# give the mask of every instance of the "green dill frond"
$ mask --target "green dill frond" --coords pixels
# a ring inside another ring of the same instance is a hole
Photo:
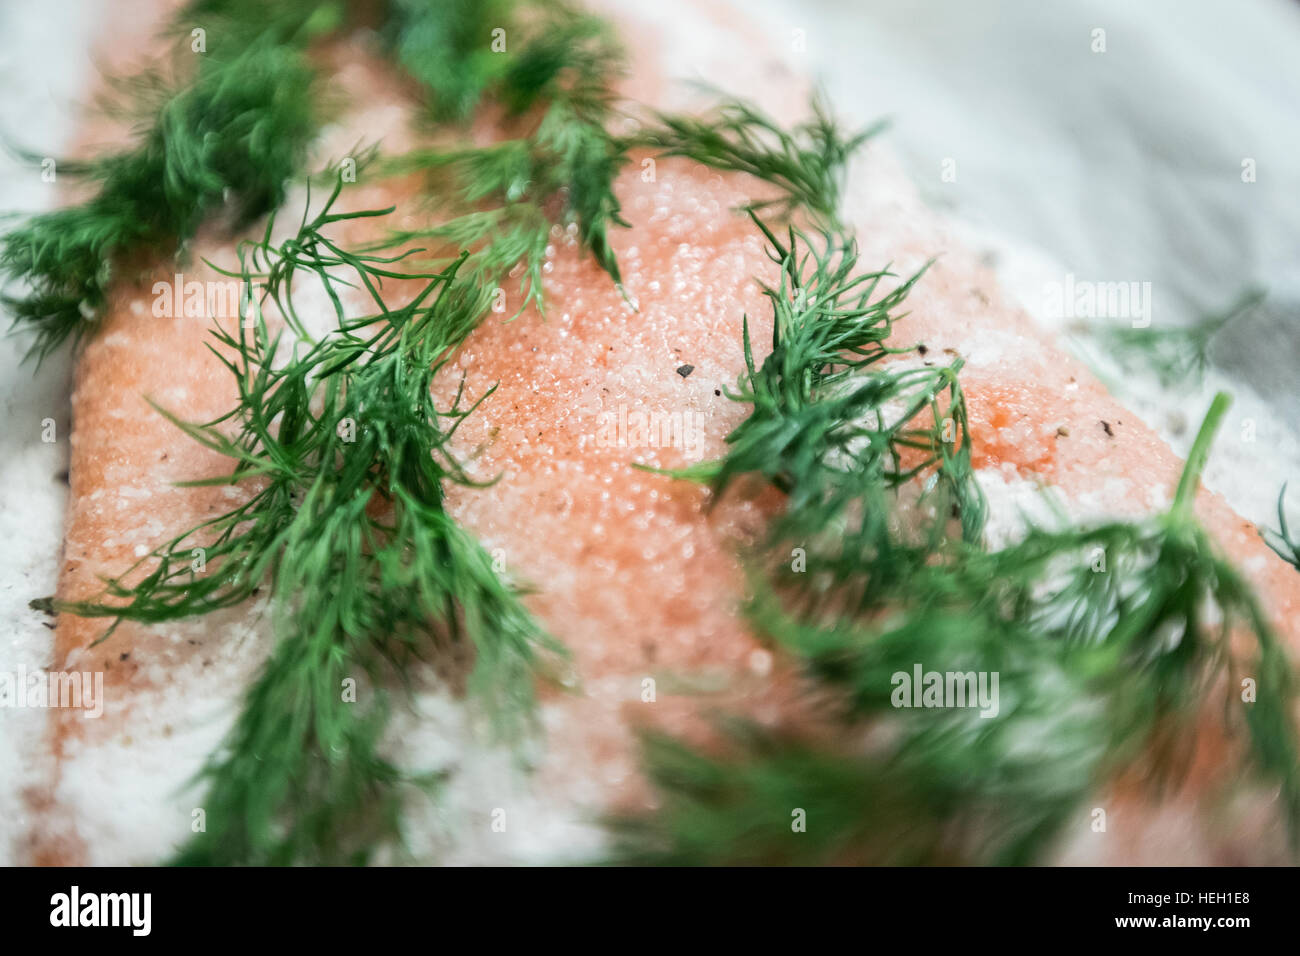
[[[1265,542],[1282,559],[1300,570],[1300,542],[1292,538],[1285,512],[1284,505],[1287,485],[1284,483],[1279,493],[1277,506],[1278,522],[1278,530],[1267,530],[1261,534]]]
[[[432,115],[439,122],[468,120],[486,98],[495,98],[515,116],[560,99],[599,104],[610,98],[609,80],[622,70],[622,53],[607,24],[570,3],[529,0],[390,0],[385,33],[400,65],[425,88]]]
[[[386,245],[428,240],[471,251],[464,271],[489,292],[501,286],[516,267],[520,266],[519,290],[523,298],[519,311],[531,304],[543,308],[541,279],[555,228],[562,223],[572,223],[582,244],[617,284],[622,278],[607,234],[611,225],[626,226],[613,191],[613,181],[624,160],[610,152],[610,141],[599,125],[577,123],[560,129],[544,121],[536,136],[523,140],[509,140],[482,148],[443,152],[423,151],[404,155],[388,167],[394,171],[417,168],[429,173],[429,195],[436,197],[440,208],[454,212],[451,218],[427,228],[395,232]],[[551,211],[558,200],[565,207],[557,222]]]
[[[382,215],[392,210],[333,213],[338,185],[330,199],[292,238],[275,247],[269,239],[241,244],[239,276],[246,290],[261,289],[236,332],[215,329],[213,350],[238,382],[240,405],[217,421],[192,426],[164,413],[196,441],[234,460],[230,476],[204,484],[245,482],[253,491],[247,502],[178,536],[108,585],[103,600],[62,605],[70,613],[152,623],[182,618],[241,603],[269,583],[278,647],[253,685],[231,735],[206,767],[208,832],[196,837],[180,860],[233,863],[354,862],[379,841],[399,839],[395,787],[406,781],[379,753],[386,706],[383,685],[409,661],[441,646],[469,645],[475,657],[468,687],[502,737],[512,740],[531,725],[534,679],[556,661],[561,648],[527,615],[516,590],[496,577],[490,557],[444,510],[444,482],[474,484],[448,449],[454,431],[475,405],[434,406],[432,380],[481,316],[482,294],[458,275],[463,259],[436,273],[401,272],[399,261],[420,251],[385,257],[347,251],[329,237],[330,227],[341,220]],[[338,329],[313,343],[270,330],[265,314],[282,315],[289,326],[301,329],[291,291],[295,279],[319,282],[332,303]],[[359,319],[345,315],[337,288],[343,283],[367,291],[376,311]],[[422,280],[424,289],[400,308],[384,302],[384,279]],[[343,699],[345,677],[360,684],[357,704]],[[193,548],[205,548],[205,569],[194,571]]]
[[[520,265],[519,289],[523,296],[520,312],[530,304],[542,309],[541,275],[554,228],[572,226],[584,247],[617,284],[622,281],[608,235],[612,226],[626,226],[612,184],[627,160],[625,150],[607,129],[613,117],[612,83],[623,68],[622,52],[603,22],[563,3],[537,8],[516,3],[509,19],[491,20],[508,34],[504,53],[485,53],[489,67],[477,68],[478,52],[457,54],[465,63],[456,70],[456,82],[474,86],[462,90],[466,110],[490,94],[527,132],[483,147],[416,150],[388,161],[388,172],[425,172],[436,211],[452,217],[436,225],[393,235],[398,245],[421,238],[471,251],[464,273],[493,291]],[[438,26],[437,45],[450,41],[445,34],[465,17],[504,17],[503,11],[458,11],[464,4],[450,5],[457,14]],[[487,51],[490,38],[482,22],[469,31],[471,51]],[[413,74],[429,86],[435,103],[447,95],[447,87],[416,69]],[[435,41],[417,32],[408,38],[410,43]],[[449,48],[431,59],[454,57]]]
[[[312,72],[299,51],[267,39],[257,39],[227,58],[202,59],[191,84],[169,87],[152,110],[152,117],[134,147],[85,162],[62,164],[59,171],[95,182],[99,190],[85,203],[31,217],[0,239],[0,274],[27,290],[4,300],[17,326],[33,329],[36,338],[28,355],[40,359],[94,326],[106,306],[109,286],[131,257],[157,246],[174,249],[187,241],[207,217],[225,210],[237,227],[276,207],[283,199],[286,182],[299,172],[316,128]]]
[[[485,285],[497,286],[519,265],[521,308],[542,306],[540,277],[552,225],[575,228],[579,241],[617,284],[622,279],[608,233],[613,226],[626,226],[613,185],[633,149],[650,147],[665,155],[683,156],[712,168],[750,173],[782,189],[783,198],[750,206],[786,215],[803,208],[822,226],[832,227],[847,160],[880,126],[844,137],[818,97],[812,102],[812,118],[788,133],[750,104],[728,99],[703,118],[657,114],[651,127],[629,137],[610,131],[617,116],[612,84],[625,67],[623,54],[605,23],[563,3],[539,9],[522,2],[513,10],[506,49],[481,65],[476,58],[484,49],[471,42],[459,54],[447,31],[463,17],[458,11],[429,42],[439,50],[425,61],[461,61],[453,84],[426,77],[417,67],[412,74],[426,82],[436,103],[459,83],[463,95],[448,98],[469,107],[492,96],[515,121],[527,124],[525,134],[484,147],[417,150],[391,160],[387,168],[394,172],[425,171],[440,211],[454,217],[437,225],[393,236],[396,243],[421,238],[455,243],[472,251],[468,267]],[[478,22],[466,36],[482,36],[486,25]],[[476,10],[474,16],[505,16],[504,12]]]
[[[167,31],[179,39],[190,40],[192,29],[201,28],[206,32],[204,56],[235,57],[247,42],[257,39],[273,43],[299,45],[332,33],[342,25],[348,15],[349,0],[276,0],[272,4],[262,0],[189,0],[174,13]]]
[[[960,517],[964,537],[976,541],[983,530],[984,503],[971,476],[969,438],[964,397],[957,379],[961,361],[949,367],[909,367],[885,360],[907,350],[887,346],[900,307],[925,268],[884,294],[876,294],[888,271],[861,272],[855,242],[839,233],[823,233],[815,239],[790,226],[784,243],[751,211],[751,215],[770,242],[769,256],[782,267],[779,285],[762,287],[773,309],[772,349],[760,367],[755,364],[747,316],[742,329],[746,370],[729,398],[752,405],[752,413],[727,437],[728,453],[721,461],[670,474],[708,482],[718,498],[741,475],[759,475],[789,495],[785,518],[777,522],[769,547],[787,541],[796,528],[832,528],[837,535],[853,534],[844,522],[856,518],[859,532],[870,534],[872,547],[888,547],[883,538],[898,489],[919,479],[927,483],[927,494],[945,496],[940,511]]]
[[[879,763],[849,758],[748,723],[724,722],[725,742],[721,753],[709,754],[663,734],[646,734],[642,738],[642,767],[663,803],[654,815],[622,815],[606,821],[614,845],[606,862],[625,865],[704,866],[821,865],[887,862],[904,865],[934,858],[933,848],[942,835],[938,824],[897,829],[889,824],[915,816],[915,801],[929,800],[933,794],[903,789],[909,781],[886,775]],[[808,826],[800,830],[800,814]]]
[[[858,276],[851,242],[826,234],[814,243],[791,228],[785,244],[760,222],[783,272],[779,286],[764,288],[773,308],[773,351],[756,367],[745,321],[746,371],[731,397],[754,408],[729,437],[726,458],[673,474],[710,484],[719,494],[740,475],[759,475],[789,496],[751,562],[753,627],[841,695],[846,739],[874,741],[860,749],[794,740],[777,731],[731,726],[720,753],[706,753],[664,738],[647,739],[645,772],[661,793],[661,809],[653,815],[612,820],[616,862],[703,863],[1024,863],[1039,860],[1087,798],[1140,759],[1157,785],[1184,773],[1207,697],[1222,688],[1228,717],[1248,730],[1250,763],[1259,778],[1281,788],[1282,817],[1300,835],[1300,767],[1290,709],[1293,691],[1288,660],[1248,586],[1195,521],[1191,507],[1212,436],[1227,407],[1226,395],[1215,399],[1167,513],[1153,521],[1056,530],[1032,527],[1022,543],[991,553],[981,547],[984,505],[971,467],[965,405],[956,379],[961,366],[916,368],[890,359],[893,314],[919,275],[872,302],[882,272]],[[1000,709],[994,716],[966,707],[900,709],[894,678],[920,663],[929,673],[999,675]],[[1229,653],[1229,639],[1238,630],[1255,636],[1256,657],[1239,665]],[[1235,690],[1245,675],[1257,680],[1258,699],[1245,704]],[[795,813],[807,814],[807,829],[790,826]],[[900,494],[920,482],[919,498]]]
[[[1226,310],[1205,317],[1185,327],[1170,328],[1107,326],[1087,330],[1090,335],[1117,363],[1121,370],[1132,372],[1153,372],[1164,387],[1177,387],[1200,382],[1210,363],[1210,349],[1212,341],[1226,326],[1251,312],[1265,300],[1266,294],[1262,289],[1248,288]]]
[[[651,123],[631,139],[632,145],[651,148],[666,156],[681,156],[722,171],[747,173],[782,189],[781,199],[749,204],[748,209],[787,217],[798,208],[812,215],[818,225],[828,229],[835,227],[848,160],[861,145],[887,127],[883,121],[849,135],[841,134],[822,96],[813,97],[811,118],[787,130],[752,104],[733,98],[725,98],[703,115],[691,117],[658,112]]]
[[[1064,825],[1104,785],[1139,759],[1153,784],[1173,783],[1187,769],[1198,721],[1212,693],[1223,692],[1226,718],[1248,730],[1250,763],[1259,778],[1280,788],[1281,814],[1294,836],[1300,832],[1300,767],[1291,710],[1294,690],[1288,659],[1250,590],[1192,517],[1190,506],[1212,435],[1228,404],[1220,395],[1208,414],[1169,512],[1150,521],[1058,530],[1031,528],[1023,542],[989,553],[967,543],[928,553],[899,576],[877,566],[897,559],[889,550],[822,553],[816,527],[808,525],[807,573],[785,569],[756,592],[750,611],[756,630],[803,663],[814,678],[841,691],[849,737],[876,741],[863,749],[791,743],[774,736],[735,735],[725,756],[713,757],[656,742],[648,750],[648,774],[665,791],[663,812],[654,818],[619,822],[624,856],[658,862],[747,862],[757,847],[778,862],[1026,863],[1040,861]],[[899,676],[919,666],[929,673],[998,675],[996,714],[960,705],[915,710],[898,703]],[[1230,653],[1230,637],[1239,631],[1254,635],[1257,656],[1239,664]],[[792,809],[807,809],[807,834],[790,831]],[[1246,703],[1238,693],[1242,677],[1256,679],[1257,698]]]
[[[508,57],[492,50],[493,30],[505,30],[504,41],[508,47],[517,0],[390,0],[385,33],[398,63],[430,92],[430,107],[438,121],[465,120],[471,116],[487,90],[499,81],[510,66]]]

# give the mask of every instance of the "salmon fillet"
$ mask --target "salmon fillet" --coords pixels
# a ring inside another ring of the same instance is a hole
[[[450,690],[429,673],[391,730],[390,749],[406,766],[456,768],[440,808],[412,805],[410,842],[417,858],[451,862],[547,862],[599,850],[602,837],[594,819],[612,806],[643,807],[652,799],[639,777],[632,729],[649,722],[675,733],[695,735],[707,708],[739,709],[762,722],[817,719],[802,679],[756,640],[738,610],[745,591],[735,549],[758,536],[782,502],[775,491],[729,495],[713,510],[703,488],[631,468],[634,463],[671,467],[717,458],[747,409],[724,395],[744,369],[740,325],[748,314],[759,361],[771,340],[770,314],[756,281],[777,278],[757,230],[731,209],[764,193],[759,183],[680,160],[659,160],[649,182],[637,155],[615,189],[630,227],[611,234],[629,299],[570,238],[557,235],[545,274],[546,316],[530,307],[514,322],[488,315],[434,386],[445,402],[464,378],[471,399],[497,387],[457,434],[454,449],[491,488],[449,488],[449,512],[531,587],[528,608],[573,653],[573,687],[547,690],[541,707],[546,744],[533,774],[519,774],[509,753],[482,745]],[[961,355],[977,469],[997,523],[1013,524],[1024,495],[1050,486],[1077,519],[1151,514],[1169,502],[1183,462],[1000,292],[995,279],[920,199],[886,149],[874,144],[854,168],[844,217],[856,226],[863,264],[907,274],[940,256],[911,294],[894,344],[924,343],[934,358]],[[187,783],[230,726],[240,697],[272,646],[265,602],[156,628],[125,623],[102,645],[103,621],[59,616],[53,669],[105,671],[104,718],[51,710],[47,781],[29,794],[36,817],[19,859],[40,863],[136,864],[160,861],[184,841],[203,796]],[[171,536],[242,499],[246,488],[177,488],[174,482],[224,474],[230,462],[200,447],[150,409],[144,395],[191,421],[214,419],[236,403],[231,377],[208,350],[206,322],[152,315],[152,282],[170,280],[179,267],[162,260],[144,281],[119,285],[102,328],[79,356],[73,402],[71,485],[59,598],[80,600]],[[688,96],[673,79],[694,72],[788,120],[799,116],[809,88],[782,54],[780,35],[723,4],[667,4],[652,20],[628,2],[595,4],[635,40],[628,97],[668,109]],[[1224,820],[1202,804],[1219,783],[1231,745],[1209,732],[1185,788],[1158,801],[1131,788],[1097,796],[1113,821],[1104,840],[1067,832],[1057,858],[1070,862],[1212,863],[1272,860],[1256,803]],[[408,141],[406,90],[363,43],[350,41],[322,54],[355,106],[320,145],[322,157],[375,138],[393,149]],[[1277,629],[1294,651],[1300,579],[1219,496],[1201,491],[1196,512],[1253,584]],[[418,183],[363,181],[343,195],[348,208],[414,207]],[[619,423],[636,417],[680,423],[670,446],[620,439]],[[193,262],[234,263],[232,242],[209,234],[194,242]],[[346,240],[375,238],[392,222],[355,229]],[[186,279],[218,279],[207,267],[185,265]],[[506,809],[506,831],[491,828],[492,812]],[[656,680],[656,700],[643,700],[646,679]],[[149,29],[140,26],[131,48],[142,49]]]

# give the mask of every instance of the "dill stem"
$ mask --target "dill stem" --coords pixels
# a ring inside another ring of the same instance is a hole
[[[1176,491],[1170,516],[1180,521],[1190,517],[1195,494],[1215,435],[1232,401],[1231,396],[1225,392],[1219,392],[1215,396],[1199,430],[1189,454]]]

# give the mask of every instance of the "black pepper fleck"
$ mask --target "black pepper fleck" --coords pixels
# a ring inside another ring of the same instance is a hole
[[[695,367],[689,364],[684,364],[676,369],[677,372],[681,377],[686,378],[694,371]]]

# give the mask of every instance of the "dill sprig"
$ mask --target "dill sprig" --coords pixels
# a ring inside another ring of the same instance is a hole
[[[436,407],[430,392],[434,377],[480,319],[481,294],[458,275],[463,259],[434,274],[402,271],[397,264],[420,249],[386,257],[348,251],[329,237],[333,224],[392,211],[331,212],[340,185],[326,204],[288,240],[273,246],[269,222],[264,239],[240,244],[238,277],[250,294],[246,320],[234,332],[215,328],[213,350],[239,384],[238,407],[216,421],[194,425],[162,412],[201,444],[234,460],[230,475],[197,484],[243,484],[252,490],[248,501],[179,535],[108,585],[103,600],[60,605],[70,613],[152,623],[197,615],[245,601],[269,582],[277,643],[269,662],[253,684],[231,734],[205,767],[207,827],[178,858],[183,862],[267,864],[362,862],[376,843],[400,837],[397,784],[410,781],[382,756],[386,679],[403,674],[403,665],[435,647],[468,644],[476,655],[468,686],[502,736],[513,737],[530,725],[534,678],[559,651],[493,570],[491,558],[444,510],[444,482],[474,484],[448,449],[457,427],[487,395],[466,407],[459,392],[449,408]],[[305,276],[320,284],[332,306],[338,328],[316,342],[291,341],[268,327],[268,311],[297,326],[292,285]],[[346,316],[339,291],[344,285],[366,290],[376,311],[361,317]],[[382,296],[384,280],[420,281],[423,287],[408,303],[394,308]],[[195,547],[206,549],[205,571],[192,570]],[[344,692],[348,677],[361,685],[354,704]]]
[[[877,741],[857,751],[748,727],[732,728],[724,755],[710,755],[658,737],[647,740],[648,775],[663,791],[663,810],[653,817],[616,821],[620,859],[676,863],[778,862],[1021,863],[1039,861],[1089,796],[1141,759],[1154,786],[1173,782],[1186,770],[1206,697],[1221,687],[1227,719],[1248,728],[1250,762],[1261,778],[1280,787],[1282,814],[1294,837],[1300,830],[1300,771],[1291,708],[1293,689],[1289,661],[1246,582],[1215,548],[1190,511],[1210,440],[1229,402],[1222,394],[1212,404],[1168,512],[1149,521],[1059,529],[1032,528],[1020,543],[989,553],[967,542],[907,563],[904,575],[877,566],[896,559],[894,551],[807,553],[807,576],[785,570],[753,599],[749,612],[757,630],[804,663],[810,674],[841,691],[846,726]],[[999,712],[990,719],[973,708],[901,709],[894,698],[896,673],[910,674],[918,663],[930,672],[999,675]],[[1229,640],[1238,630],[1253,635],[1258,656],[1242,666],[1230,653]],[[1256,680],[1257,699],[1242,702],[1239,681],[1248,675]],[[791,830],[791,812],[807,811],[807,832]],[[808,525],[803,531],[815,543],[823,527]]]
[[[888,346],[899,310],[926,267],[879,295],[880,282],[893,273],[860,270],[855,241],[841,233],[824,232],[814,238],[789,225],[784,243],[752,210],[750,214],[768,240],[770,257],[782,267],[778,285],[761,284],[773,314],[772,349],[760,367],[754,361],[748,317],[743,320],[743,345],[746,369],[729,398],[753,406],[750,415],[728,436],[726,457],[668,473],[711,485],[715,502],[741,476],[759,476],[787,494],[786,512],[774,521],[761,547],[766,554],[790,554],[792,549],[820,546],[818,570],[870,567],[875,579],[861,581],[865,594],[876,594],[885,581],[905,577],[914,566],[924,563],[948,532],[947,519],[958,518],[959,536],[975,542],[982,533],[985,505],[972,476],[965,400],[959,384],[960,359],[946,367],[905,365],[896,356],[909,350]],[[894,513],[899,490],[920,483],[925,508],[943,518],[912,538],[900,534]],[[807,598],[816,604],[827,596],[813,589]]]
[[[502,39],[509,47],[515,0],[390,0],[384,33],[398,63],[431,92],[429,107],[438,121],[465,120],[471,116],[488,89],[504,74],[509,60],[490,46],[493,30],[506,30]]]
[[[612,134],[614,80],[623,59],[605,24],[565,5],[392,3],[384,31],[405,67],[426,86],[435,116],[464,118],[489,94],[523,134],[486,148],[419,151],[393,162],[390,171],[424,170],[440,203],[457,217],[422,232],[396,235],[380,248],[347,252],[328,237],[333,223],[387,211],[333,214],[332,199],[289,242],[241,242],[236,276],[249,292],[249,320],[234,331],[214,329],[213,350],[239,384],[239,405],[217,421],[194,425],[158,410],[197,441],[235,461],[231,474],[209,483],[244,483],[245,502],[176,536],[106,586],[100,599],[59,605],[74,614],[150,623],[180,619],[244,603],[269,584],[276,644],[226,740],[203,768],[209,827],[177,857],[181,863],[363,862],[377,844],[400,841],[403,786],[437,786],[438,776],[409,777],[383,755],[389,683],[403,678],[405,664],[435,644],[468,642],[476,658],[468,690],[486,706],[499,733],[512,736],[529,723],[534,678],[559,651],[494,573],[483,551],[442,509],[442,482],[471,482],[447,449],[458,423],[478,405],[434,408],[428,387],[449,354],[487,310],[496,283],[522,261],[526,302],[540,302],[541,267],[554,226],[566,223],[616,282],[620,279],[607,230],[623,223],[612,187],[630,145]],[[92,326],[116,272],[147,246],[183,245],[203,220],[224,209],[238,226],[279,205],[315,127],[313,77],[301,48],[342,21],[337,3],[294,2],[263,12],[244,0],[196,0],[174,22],[178,38],[196,24],[209,29],[214,46],[187,83],[155,69],[117,84],[130,97],[122,111],[144,123],[136,148],[64,169],[99,181],[101,191],[80,207],[35,219],[6,241],[9,271],[35,288],[24,315],[41,328],[39,355]],[[337,330],[313,342],[293,297],[295,278],[313,275],[333,305]],[[427,273],[398,265],[421,249],[382,255],[420,236],[466,250]],[[364,286],[376,310],[360,320],[345,317],[336,285]],[[425,290],[401,308],[389,308],[381,292],[384,280],[423,281]],[[511,24],[508,56],[487,51],[488,22]],[[272,333],[262,310],[274,311],[288,328]],[[363,683],[355,704],[343,692],[349,678]],[[775,182],[792,182],[779,162],[770,167]]]
[[[434,226],[395,234],[395,243],[429,239],[472,250],[467,267],[483,285],[495,287],[518,268],[522,310],[531,304],[542,310],[541,274],[555,225],[572,227],[584,247],[617,284],[622,277],[608,236],[612,226],[626,227],[613,184],[634,149],[652,149],[665,156],[679,156],[724,171],[748,173],[778,188],[780,197],[748,204],[747,209],[785,218],[800,208],[821,228],[832,229],[850,155],[885,125],[881,123],[851,135],[842,135],[821,98],[813,97],[810,118],[788,132],[750,103],[727,97],[698,117],[656,112],[634,135],[618,135],[611,128],[621,114],[611,84],[624,69],[623,53],[603,22],[563,3],[539,9],[521,3],[515,13],[514,45],[481,70],[471,65],[443,82],[412,66],[413,75],[429,84],[433,98],[476,104],[489,95],[502,105],[507,116],[526,125],[524,134],[483,147],[419,149],[388,161],[391,172],[424,172],[442,210],[454,216]],[[453,3],[456,14],[435,32],[411,31],[405,53],[421,64],[436,64],[454,55],[453,25],[500,12],[462,11]],[[417,39],[432,48],[416,56]],[[481,33],[487,21],[474,21]]]
[[[836,222],[848,159],[866,142],[887,126],[885,120],[846,136],[833,119],[823,98],[816,94],[811,103],[811,117],[787,130],[752,104],[732,97],[720,97],[714,107],[697,117],[656,112],[651,122],[629,139],[629,145],[652,148],[665,156],[682,156],[721,171],[747,173],[780,188],[782,195],[776,199],[751,203],[745,208],[771,216],[787,217],[797,209],[811,215],[819,225],[830,229]]]
[[[959,360],[944,368],[909,365],[888,345],[897,311],[921,272],[873,302],[883,272],[859,274],[852,244],[836,224],[837,176],[818,175],[785,184],[782,215],[805,209],[824,230],[814,243],[791,227],[786,244],[756,218],[783,270],[779,287],[763,287],[773,310],[773,352],[756,368],[746,318],[742,337],[747,369],[729,398],[752,405],[750,416],[730,434],[725,458],[670,473],[712,485],[717,499],[740,476],[757,476],[787,493],[786,506],[751,559],[750,622],[842,700],[843,740],[871,741],[855,749],[726,718],[719,748],[705,751],[657,733],[644,736],[645,772],[660,794],[659,811],[613,819],[614,861],[667,864],[1032,862],[1040,859],[1086,798],[1142,758],[1157,783],[1175,780],[1186,768],[1205,696],[1222,684],[1229,718],[1249,728],[1251,762],[1260,777],[1281,787],[1283,815],[1294,836],[1300,832],[1300,793],[1289,662],[1248,586],[1192,517],[1191,505],[1213,434],[1227,406],[1226,395],[1215,399],[1167,514],[1151,521],[1063,529],[1031,528],[1019,544],[989,553],[982,545],[985,504],[974,479]],[[970,709],[902,710],[893,702],[894,676],[920,662],[931,672],[1000,675],[1002,708],[991,720]],[[1227,646],[1236,627],[1254,636],[1258,656],[1241,670]],[[686,145],[710,141],[711,127],[668,124]],[[1257,700],[1237,702],[1235,681],[1245,674],[1257,679]],[[761,164],[731,158],[728,144],[716,167],[757,171]],[[789,137],[778,137],[786,156],[796,153]],[[829,131],[813,142],[838,141]]]
[[[301,48],[324,24],[311,14],[320,4],[289,3],[252,20],[220,16],[217,9],[226,4],[198,3],[177,16],[177,29],[199,16],[212,31],[210,52],[199,55],[191,76],[178,81],[161,69],[151,69],[117,86],[131,97],[128,109],[144,118],[134,146],[85,161],[59,163],[60,173],[96,184],[97,190],[86,202],[29,218],[0,239],[0,274],[25,289],[3,300],[18,326],[36,333],[28,356],[41,361],[67,340],[76,341],[94,327],[106,307],[109,288],[136,255],[158,248],[174,250],[182,246],[208,217],[225,210],[236,228],[279,206],[288,180],[299,173],[318,123],[313,74]]]
[[[1164,387],[1179,387],[1200,382],[1210,364],[1210,349],[1213,341],[1224,328],[1256,309],[1267,296],[1262,289],[1246,288],[1224,311],[1205,316],[1187,327],[1135,328],[1120,326],[1103,326],[1086,330],[1125,371],[1153,372]]]
[[[1300,541],[1295,540],[1290,531],[1284,508],[1287,485],[1285,482],[1279,493],[1277,506],[1278,530],[1266,529],[1261,535],[1266,544],[1280,557],[1300,571]]]
[[[907,793],[908,779],[882,775],[880,766],[854,760],[745,721],[724,720],[722,750],[708,753],[662,733],[642,734],[643,769],[663,802],[655,814],[618,816],[607,821],[614,847],[608,862],[631,865],[804,865],[894,862],[905,863],[921,859],[923,854],[908,849],[934,839],[929,830],[890,831],[889,823],[911,812],[909,805],[928,796],[925,792]],[[894,843],[890,854],[866,851],[877,839]],[[799,811],[807,815],[807,831],[792,832]]]
[[[554,225],[572,225],[581,243],[617,284],[622,280],[608,234],[612,226],[626,226],[612,185],[628,158],[622,144],[608,131],[615,110],[611,84],[623,69],[623,54],[604,22],[566,4],[542,5],[520,4],[510,12],[452,2],[447,20],[429,13],[437,29],[406,28],[401,53],[414,75],[429,85],[432,103],[452,103],[452,112],[459,116],[490,94],[524,132],[486,146],[416,149],[386,163],[388,172],[423,172],[438,209],[452,217],[430,227],[396,233],[391,241],[431,240],[471,251],[464,272],[492,292],[520,265],[521,311],[530,304],[543,309],[541,277]],[[476,68],[477,58],[445,78],[440,63],[452,58],[461,41],[452,36],[472,22],[466,42],[483,45],[490,26],[510,24],[506,51],[484,54],[490,67]]]

